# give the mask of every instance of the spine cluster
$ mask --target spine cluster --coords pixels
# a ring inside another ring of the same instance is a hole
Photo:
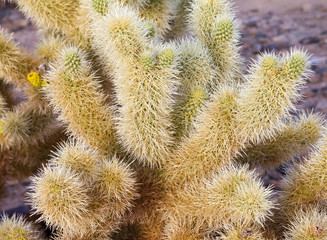
[[[34,212],[53,232],[53,239],[77,240],[96,239],[141,239],[198,240],[202,239],[219,240],[327,239],[326,207],[327,191],[327,137],[324,118],[319,114],[295,112],[297,100],[309,74],[309,57],[304,51],[294,48],[285,54],[264,53],[246,69],[239,51],[240,29],[232,4],[227,0],[64,0],[14,0],[19,8],[39,27],[42,39],[34,53],[27,55],[4,30],[0,29],[0,77],[4,79],[0,86],[0,150],[27,149],[36,146],[41,147],[58,132],[64,129],[65,139],[53,152],[47,164],[33,177],[28,199]],[[19,217],[10,218],[5,216],[0,224],[0,238],[5,240],[18,239],[45,239],[42,234]],[[295,156],[302,159],[304,155],[308,156],[302,161],[293,163],[283,181],[282,190],[277,198],[272,187],[265,187],[257,173],[256,168],[270,169],[292,162]],[[8,84],[18,89],[25,95],[24,100],[12,103],[10,94],[5,95],[2,86]],[[188,33],[180,38],[180,26],[187,26]]]

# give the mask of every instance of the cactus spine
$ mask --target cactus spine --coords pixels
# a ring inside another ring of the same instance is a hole
[[[43,235],[41,231],[25,221],[21,216],[18,216],[14,215],[14,216],[10,218],[6,215],[4,215],[0,223],[0,235],[2,239],[9,240],[40,240],[44,239]]]
[[[77,141],[72,141],[61,146],[47,167],[43,169],[41,173],[33,179],[34,184],[33,190],[30,194],[30,200],[36,213],[41,213],[40,219],[44,220],[48,225],[58,229],[61,235],[66,239],[71,239],[93,237],[108,237],[119,225],[127,210],[131,208],[132,201],[137,197],[135,180],[133,171],[125,164],[119,163],[115,157],[108,159],[103,156],[83,142]]]
[[[91,145],[99,147],[103,154],[113,154],[118,149],[115,140],[114,142],[115,134],[113,127],[113,111],[109,106],[105,104],[105,97],[100,90],[100,85],[95,75],[91,72],[89,63],[83,53],[75,48],[68,48],[63,51],[61,58],[57,61],[57,65],[54,71],[50,71],[47,78],[50,83],[45,89],[48,93],[49,102],[54,106],[55,111],[59,113],[62,120],[69,123],[68,131],[74,135],[82,137]]]
[[[33,209],[48,226],[56,232],[54,239],[114,239],[124,233],[144,239],[218,239],[274,239],[274,235],[290,239],[297,239],[300,233],[307,238],[325,239],[326,173],[324,168],[326,138],[325,122],[320,115],[300,113],[297,118],[291,114],[309,71],[309,56],[303,51],[293,49],[288,54],[264,53],[251,66],[247,74],[239,50],[239,25],[232,6],[228,0],[194,0],[189,2],[182,0],[94,0],[44,1],[16,0],[18,7],[40,27],[42,39],[34,55],[27,56],[4,31],[0,31],[0,75],[5,81],[23,89],[28,99],[12,106],[0,97],[0,143],[2,151],[10,151],[15,148],[27,149],[30,144],[41,146],[57,129],[55,118],[64,123],[69,139],[58,146],[47,165],[34,177],[29,199]],[[311,155],[302,163],[295,163],[290,175],[286,177],[278,202],[272,199],[273,191],[271,187],[265,187],[255,172],[256,167],[270,168],[292,161],[293,157],[303,153]],[[165,41],[180,26],[172,25],[178,11],[182,16],[187,12],[187,25],[190,33],[181,40]],[[278,219],[276,229],[267,227],[269,218]],[[179,11],[176,6],[190,6]],[[312,152],[317,142],[319,147]]]

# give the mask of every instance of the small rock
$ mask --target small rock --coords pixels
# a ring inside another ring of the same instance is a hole
[[[320,4],[317,6],[317,9],[321,12],[327,12],[327,6],[323,4],[324,5]]]
[[[317,94],[319,90],[319,89],[314,87],[314,88],[311,89],[311,91],[315,94]]]
[[[298,42],[301,44],[305,45],[318,43],[320,42],[320,38],[319,38],[315,36],[311,36],[303,38]]]
[[[313,22],[309,21],[307,22],[305,22],[305,26],[313,28],[313,27],[317,27],[317,24]]]
[[[321,97],[317,103],[316,108],[318,111],[322,111],[326,112],[327,108],[327,99],[323,97]]]
[[[310,81],[308,82],[313,83],[317,83],[321,81],[321,77],[319,75],[315,74],[310,78]]]
[[[327,71],[323,73],[322,76],[322,81],[327,82]]]
[[[311,3],[304,3],[302,6],[302,11],[307,13],[312,11],[313,7]]]
[[[265,38],[268,36],[263,32],[258,32],[256,35],[257,38]]]
[[[268,11],[268,15],[271,16],[275,15],[274,14],[274,12],[272,11]]]
[[[279,44],[274,43],[270,43],[268,44],[264,44],[261,49],[261,51],[267,51],[269,52],[275,50],[280,50],[280,48]]]
[[[297,28],[297,24],[293,22],[285,22],[284,24],[280,25],[281,29],[285,32],[285,31],[289,31],[288,32]]]
[[[327,81],[327,67],[321,67],[316,69],[315,68],[315,73],[323,80],[321,81],[325,81],[323,82]]]
[[[274,37],[271,39],[275,42],[286,42],[289,40],[284,36],[286,35],[279,35]]]
[[[322,35],[326,35],[327,34],[327,30],[325,30],[320,33]]]
[[[321,90],[322,94],[326,99],[327,96],[327,87],[323,87]]]
[[[258,25],[257,21],[259,21],[257,19],[253,18],[249,20],[247,24],[248,27],[257,27]]]

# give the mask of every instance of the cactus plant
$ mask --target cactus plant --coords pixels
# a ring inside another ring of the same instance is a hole
[[[127,235],[129,239],[218,239],[273,239],[277,236],[286,239],[299,239],[299,235],[324,239],[326,230],[326,215],[324,210],[327,192],[324,165],[326,136],[325,122],[321,115],[306,113],[292,114],[309,73],[310,58],[306,52],[295,48],[286,54],[264,53],[252,63],[248,72],[239,51],[240,32],[232,4],[226,0],[195,0],[191,1],[155,0],[116,0],[44,1],[15,0],[20,9],[39,27],[42,40],[33,56],[27,56],[4,30],[0,32],[0,74],[9,83],[24,90],[28,99],[11,109],[7,109],[5,97],[0,99],[0,144],[3,149],[42,144],[57,128],[52,124],[58,121],[64,124],[69,139],[57,147],[49,161],[32,180],[33,184],[27,197],[36,215],[53,231],[53,239],[120,239]],[[302,163],[296,163],[286,180],[279,198],[274,198],[272,187],[265,187],[255,171],[258,167],[270,169],[289,162],[304,153],[312,155]],[[190,32],[181,38],[168,41],[179,28],[178,24],[187,24]],[[313,144],[318,146],[314,153],[311,152]],[[189,9],[177,9],[187,5]],[[270,220],[279,220],[273,225]],[[188,19],[181,23],[184,15]]]
[[[27,222],[20,216],[18,216],[14,215],[14,216],[10,218],[6,215],[4,215],[0,223],[0,235],[2,239],[11,240],[40,240],[44,239],[44,237],[41,230],[37,229],[36,227],[31,224]]]

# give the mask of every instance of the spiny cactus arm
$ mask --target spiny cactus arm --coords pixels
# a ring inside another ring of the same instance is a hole
[[[153,211],[153,214],[145,217],[141,219],[137,222],[137,236],[139,239],[146,240],[158,239],[162,239],[163,236],[162,231],[164,227],[164,223],[162,220],[162,214],[158,211]]]
[[[199,240],[208,239],[204,237],[207,235],[199,230],[198,228],[193,225],[180,219],[175,219],[171,218],[166,225],[164,229],[164,235],[163,239],[172,240],[185,240],[183,239],[192,240]]]
[[[190,94],[188,98],[178,104],[175,111],[174,112],[175,129],[176,140],[179,141],[181,137],[187,137],[191,131],[194,127],[194,122],[196,117],[201,109],[205,103],[207,96],[206,91],[201,88],[194,88],[194,92]]]
[[[95,239],[106,239],[111,240],[112,235],[119,230],[119,226],[120,222],[116,220],[108,219],[99,219],[98,222],[93,223],[87,231],[83,233],[82,232],[72,233],[67,231],[63,231],[57,230],[56,234],[54,234],[53,240],[63,240],[61,239],[70,240],[74,240]],[[97,212],[96,214],[101,215],[101,212]]]
[[[282,191],[280,195],[280,203],[282,208],[286,215],[292,216],[295,210],[303,209],[304,207],[308,207],[318,203],[323,203],[327,198],[327,186],[326,182],[327,170],[327,136],[325,132],[323,136],[318,143],[318,150],[315,151],[310,158],[303,163],[297,163],[291,168],[290,172],[284,180],[282,184]]]
[[[213,82],[216,77],[216,73],[214,65],[208,52],[201,44],[200,42],[196,40],[182,39],[178,44],[178,48],[179,52],[178,57],[179,58],[178,65],[178,78],[181,84],[178,87],[178,94],[174,112],[174,126],[176,134],[176,140],[179,141],[181,137],[188,136],[189,131],[193,128],[193,123],[195,118],[205,102],[206,99],[212,91]]]
[[[58,112],[61,120],[68,124],[68,131],[75,136],[83,139],[90,145],[98,148],[102,154],[109,155],[114,154],[118,149],[117,143],[115,139],[115,132],[113,129],[113,110],[108,106],[104,104],[105,100],[105,96],[101,91],[99,83],[96,76],[90,71],[90,63],[86,61],[85,55],[79,50],[73,47],[69,47],[64,49],[60,58],[49,73],[46,80],[51,83],[44,87],[48,98],[55,111]]]
[[[129,217],[129,223],[133,224],[137,224],[144,221],[146,222],[153,221],[152,218],[157,218],[156,216],[157,210],[156,210],[159,203],[165,193],[164,192],[163,184],[161,176],[161,169],[155,168],[145,167],[137,162],[133,162],[131,166],[135,171],[137,180],[140,197],[135,202],[134,207]]]
[[[120,114],[118,124],[118,132],[124,146],[129,151],[143,163],[149,166],[157,166],[164,162],[169,155],[170,147],[172,143],[171,120],[171,114],[174,102],[173,95],[176,89],[177,82],[175,78],[176,70],[176,57],[175,48],[168,46],[159,46],[141,54],[141,58],[128,69],[122,68],[119,72],[120,80],[116,82],[118,103],[122,106],[119,110]]]
[[[100,56],[107,56],[108,62],[104,62],[106,66],[112,66],[114,61],[117,67],[122,64],[133,64],[134,61],[139,58],[141,53],[146,49],[148,41],[147,36],[148,30],[145,26],[143,21],[139,17],[137,13],[127,6],[122,6],[118,4],[112,4],[109,13],[96,21],[94,21],[92,28],[92,33],[94,40],[95,46]]]
[[[285,232],[284,237],[287,240],[305,240],[309,239],[322,240],[327,239],[327,214],[325,210],[318,207],[313,207],[305,210],[298,210],[295,215],[290,222],[289,226],[287,227],[287,231]]]
[[[132,7],[136,9],[137,9],[144,6],[145,5],[149,3],[149,0],[119,0],[119,1]]]
[[[164,36],[167,31],[171,28],[170,24],[175,18],[177,13],[178,7],[180,0],[148,0],[147,3],[140,7],[140,16],[147,20],[154,22],[157,28],[159,36]]]
[[[1,93],[0,91],[0,117],[6,110],[6,108],[7,104],[4,98]]]
[[[19,105],[15,111],[20,111],[27,117],[31,119],[31,123],[29,131],[29,136],[25,139],[26,143],[30,144],[35,145],[42,142],[43,143],[59,129],[61,124],[57,120],[56,122],[55,116],[51,110],[43,111],[33,105],[34,102],[30,103],[31,102],[26,102],[26,104]]]
[[[9,108],[12,108],[16,103],[17,105],[17,97],[14,93],[16,89],[13,89],[10,83],[9,85],[4,79],[0,77],[0,93],[6,104],[5,106]]]
[[[62,143],[57,147],[56,151],[52,154],[52,158],[50,160],[50,164],[57,165],[63,167],[67,167],[75,171],[86,185],[89,187],[93,186],[95,179],[95,173],[99,170],[98,167],[101,162],[101,158],[99,154],[95,149],[91,148],[84,142],[77,140],[72,139],[67,142]]]
[[[90,203],[87,208],[89,214],[82,216],[88,225],[84,227],[84,232],[79,233],[75,231],[74,236],[82,234],[84,238],[91,237],[109,236],[112,232],[118,228],[120,224],[124,219],[126,212],[131,209],[134,200],[138,197],[135,174],[130,167],[125,164],[120,163],[116,157],[109,158],[104,158],[98,151],[90,147],[85,143],[79,140],[72,140],[61,145],[50,161],[50,165],[69,169],[78,175],[87,191]],[[70,236],[66,229],[62,229],[63,236]]]
[[[295,156],[307,151],[317,143],[325,130],[325,122],[321,115],[317,114],[307,114],[303,113],[296,119],[285,123],[285,127],[272,138],[258,144],[253,143],[245,149],[241,156],[237,157],[237,162],[244,164],[245,163],[249,164],[252,167],[262,166],[266,169],[269,168],[271,169],[288,162]]]
[[[12,35],[7,34],[4,29],[0,28],[0,76],[4,76],[4,80],[12,84],[17,87],[21,87],[30,86],[27,80],[27,76],[37,64],[20,49],[14,41]]]
[[[282,119],[289,117],[289,111],[294,109],[294,102],[300,98],[299,91],[304,86],[304,79],[309,71],[308,55],[303,52],[298,50],[292,50],[288,55],[283,58],[274,54],[263,54],[257,62],[253,64],[250,75],[248,77],[248,81],[242,89],[239,100],[239,110],[237,115],[240,137],[256,143],[260,142],[275,135],[276,131],[280,129],[283,124]]]
[[[15,0],[10,1],[16,2],[20,10],[38,26],[44,33],[50,32],[54,32],[64,34],[71,39],[73,43],[77,44],[84,38],[82,29],[84,28],[79,25],[80,4],[78,0]]]
[[[190,28],[193,30],[204,46],[208,48],[214,63],[217,67],[218,79],[215,81],[222,82],[234,81],[241,76],[243,70],[242,65],[243,60],[239,53],[239,41],[240,37],[239,30],[239,24],[235,18],[230,2],[226,0],[194,0],[191,6],[192,11],[190,12],[189,21]]]
[[[124,5],[126,5],[132,8],[137,11],[140,8],[149,3],[149,0],[117,0],[113,1],[107,0],[82,0],[86,7],[87,5],[92,8],[97,12],[102,15],[106,15],[113,4],[118,3],[119,3],[123,6]]]
[[[78,174],[68,168],[58,166],[54,167],[47,166],[36,176],[32,178],[33,185],[28,196],[32,207],[35,210],[35,214],[40,214],[39,220],[43,220],[50,227],[70,233],[71,235],[83,233],[88,225],[89,221],[87,217],[90,213],[88,208],[90,204],[90,198],[87,194],[87,189]]]
[[[71,21],[76,17],[77,9],[79,5],[79,2],[75,0],[71,0],[67,1],[59,0],[50,1],[46,0],[38,0],[34,1],[30,0],[11,0],[16,2],[19,7],[27,17],[32,19],[37,25],[39,27],[47,29],[48,28],[55,30],[67,28],[70,29]]]
[[[28,137],[30,133],[31,123],[31,119],[25,115],[20,111],[6,111],[2,116],[0,122],[1,135],[0,140],[1,138],[1,144],[0,144],[2,149],[8,148],[12,146],[21,146],[21,145]]]
[[[17,106],[13,110],[9,110],[4,113],[0,119],[1,139],[1,148],[18,147],[18,148],[24,145],[37,145],[42,142],[45,142],[47,138],[56,132],[59,128],[59,124],[55,121],[53,113],[49,111],[45,112],[41,111],[38,107],[34,105],[34,102],[24,102]]]
[[[45,239],[42,231],[36,228],[31,224],[27,222],[22,218],[24,217],[14,215],[11,217],[6,216],[8,215],[2,215],[2,218],[0,222],[0,233],[1,239],[6,240],[41,240]]]
[[[262,228],[253,224],[246,224],[239,222],[241,223],[231,224],[224,224],[223,228],[216,232],[220,236],[214,239],[218,240],[266,240],[266,238],[264,237]]]
[[[253,171],[249,171],[246,167],[227,166],[222,168],[210,179],[204,180],[202,184],[192,184],[180,191],[174,193],[173,198],[167,201],[167,210],[174,216],[184,216],[185,221],[194,222],[195,225],[205,226],[210,229],[218,229],[223,226],[223,223],[232,223],[243,222],[246,224],[250,224],[254,223],[262,226],[267,218],[272,214],[271,212],[275,204],[272,198],[272,190],[264,187],[262,183]]]
[[[127,164],[121,163],[117,157],[112,157],[109,162],[107,159],[103,159],[101,164],[99,165],[98,170],[95,177],[95,185],[97,186],[97,190],[102,199],[103,203],[102,211],[107,214],[109,219],[119,219],[123,218],[125,213],[131,209],[133,205],[133,201],[139,197],[138,190],[135,173]]]
[[[134,170],[135,168],[140,197],[135,201],[134,207],[129,215],[126,217],[128,226],[134,226],[137,231],[137,236],[141,239],[147,240],[158,239],[162,238],[162,233],[164,226],[163,217],[161,212],[159,208],[161,202],[166,193],[165,193],[161,176],[161,169],[157,168],[152,168],[143,166],[137,162],[133,162],[132,166]]]
[[[35,105],[37,105],[42,109],[46,109],[44,101],[38,87],[36,87],[30,82],[28,77],[30,73],[36,71],[39,65],[39,58],[27,55],[23,50],[19,48],[15,42],[14,43],[13,37],[0,28],[0,76],[3,76],[6,83],[9,83],[17,87],[23,88],[25,94],[30,101],[34,101]]]
[[[171,27],[165,35],[165,38],[169,40],[172,39],[177,39],[183,37],[187,34],[187,14],[189,14],[190,10],[191,0],[180,0],[178,5],[176,5],[176,15],[174,19]]]
[[[189,22],[190,26],[197,36],[198,36],[202,43],[206,43],[211,36],[212,28],[215,22],[216,17],[221,14],[232,13],[232,6],[230,1],[226,0],[193,0],[191,7],[191,12],[189,16]]]
[[[104,51],[108,50],[107,54],[112,52],[112,55],[109,54],[105,65],[111,67],[113,62],[116,61],[114,83],[117,93],[117,98],[119,106],[118,132],[122,143],[126,149],[139,159],[142,163],[153,166],[157,166],[167,158],[168,154],[168,147],[172,141],[172,135],[169,130],[171,123],[170,114],[172,110],[173,99],[172,98],[176,84],[176,52],[173,47],[162,46],[159,44],[150,45],[146,35],[148,30],[136,13],[126,7],[114,6],[112,12],[105,16],[94,28],[98,30],[93,33],[104,33],[94,35],[95,42],[102,44],[100,48]],[[95,39],[100,36],[102,39]]]
[[[209,92],[213,91],[212,87],[216,85],[215,80],[217,73],[209,53],[202,45],[198,40],[182,39],[178,44],[179,57],[178,66],[179,74],[178,72],[178,77],[181,83],[179,87],[179,93],[182,97],[185,96],[189,96],[194,90],[194,88],[201,88],[205,89]]]
[[[48,64],[57,61],[57,60],[60,56],[60,51],[67,45],[68,45],[67,41],[65,39],[54,34],[47,34],[49,35],[43,37],[40,43],[37,45],[36,54],[46,65],[45,67],[49,67]]]
[[[236,127],[235,115],[237,108],[237,102],[238,92],[237,88],[231,87],[222,87],[218,93],[216,93],[212,100],[205,106],[201,115],[195,125],[195,130],[190,133],[189,137],[183,140],[178,148],[164,166],[164,172],[165,178],[169,187],[176,188],[182,187],[192,181],[199,181],[218,169],[223,165],[230,162],[233,156],[237,153],[240,148],[240,144],[237,140],[235,131]]]

